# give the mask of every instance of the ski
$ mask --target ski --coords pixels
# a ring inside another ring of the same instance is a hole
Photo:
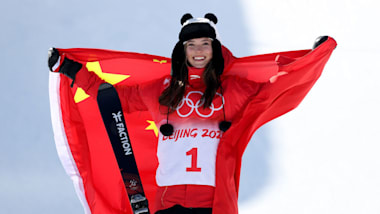
[[[105,83],[99,86],[97,101],[102,118],[110,140],[120,171],[128,196],[134,214],[149,214],[148,202],[145,195],[131,144],[126,125],[119,97],[115,88],[110,83]]]

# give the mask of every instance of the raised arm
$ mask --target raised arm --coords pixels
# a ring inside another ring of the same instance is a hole
[[[106,82],[96,74],[88,70],[85,63],[64,57],[64,58],[59,66],[55,71],[63,74],[72,80],[71,86],[72,88],[74,84],[85,91],[90,97],[95,98],[97,97],[98,91],[100,85]],[[139,85],[129,85],[127,86],[115,85],[115,87],[118,91],[123,107],[126,112],[131,112],[140,110],[142,111],[147,110],[144,103],[139,95]],[[49,67],[52,71],[52,65],[57,54],[59,54],[57,49],[50,49],[49,52]]]

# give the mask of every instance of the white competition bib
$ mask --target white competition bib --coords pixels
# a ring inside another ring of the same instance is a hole
[[[157,155],[159,163],[156,174],[156,179],[158,186],[167,186],[187,184],[206,185],[215,186],[215,166],[217,149],[222,133],[219,129],[217,121],[202,121],[202,123],[198,120],[193,120],[193,122],[180,123],[180,125],[174,125],[174,132],[172,136],[164,136],[160,133],[158,145]]]

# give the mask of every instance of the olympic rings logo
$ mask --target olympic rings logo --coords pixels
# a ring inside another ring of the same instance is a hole
[[[203,107],[204,101],[200,99],[203,95],[203,93],[199,91],[191,91],[185,96],[183,98],[178,106],[177,105],[176,111],[178,115],[179,116],[183,118],[190,116],[194,111],[198,114],[197,115],[203,118],[207,118],[211,117],[214,113],[214,112],[222,110],[225,102],[224,98],[221,93],[216,93],[215,97],[216,96],[220,96],[221,100],[222,101],[220,105],[216,107],[213,102],[210,106],[209,108],[210,112],[209,113],[205,112],[201,112],[200,108],[201,109],[203,109]],[[196,94],[200,95],[196,102],[189,98],[192,94]],[[216,97],[214,100],[218,99]],[[183,113],[183,112],[187,112],[188,113]]]

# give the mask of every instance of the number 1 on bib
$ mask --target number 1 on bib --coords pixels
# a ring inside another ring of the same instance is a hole
[[[186,168],[186,171],[189,172],[201,172],[201,168],[197,167],[197,162],[198,156],[197,158],[198,153],[198,149],[197,148],[193,148],[187,152],[186,153],[187,156],[191,156],[191,166],[190,168]]]

